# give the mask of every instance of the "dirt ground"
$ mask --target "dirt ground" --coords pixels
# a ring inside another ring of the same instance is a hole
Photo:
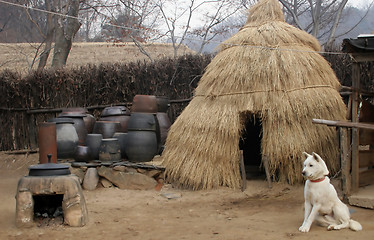
[[[125,190],[114,188],[99,188],[93,191],[83,190],[88,210],[89,222],[85,227],[71,227],[63,225],[57,225],[20,229],[15,226],[15,196],[18,180],[28,173],[28,166],[38,162],[38,154],[32,154],[10,155],[0,151],[0,239],[136,239],[148,240],[169,239],[285,239],[374,239],[374,210],[350,207],[353,212],[352,217],[363,225],[363,231],[357,233],[347,229],[336,231],[327,231],[325,228],[313,225],[309,233],[299,233],[298,229],[303,219],[303,186],[293,186],[276,183],[270,191],[267,187],[267,183],[263,180],[248,180],[247,189],[243,192],[226,188],[206,191],[189,191],[176,189],[166,184],[160,191],[152,190],[147,191]]]

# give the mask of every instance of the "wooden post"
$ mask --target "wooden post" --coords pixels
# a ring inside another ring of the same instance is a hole
[[[351,184],[350,167],[351,169],[350,159],[349,144],[348,129],[345,127],[338,127],[339,136],[340,144],[340,153],[341,169],[342,177],[341,181],[342,185],[343,198],[346,199],[350,195],[351,189]]]
[[[358,191],[359,185],[359,133],[358,128],[352,128],[352,191],[354,192]],[[353,89],[352,98],[352,122],[358,122],[358,111],[360,102],[359,98],[360,78],[360,64],[356,62],[353,63],[352,72],[352,85]]]
[[[241,191],[244,191],[246,188],[246,174],[244,160],[243,150],[240,150],[240,167],[242,180],[242,184]]]

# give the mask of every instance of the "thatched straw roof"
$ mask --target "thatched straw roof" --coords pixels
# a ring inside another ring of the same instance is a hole
[[[220,51],[208,66],[196,89],[195,96],[170,129],[163,155],[163,160],[168,181],[193,189],[206,189],[224,186],[239,188],[240,184],[239,157],[239,142],[244,126],[244,120],[254,115],[260,119],[262,124],[262,140],[261,144],[262,156],[268,156],[270,160],[270,168],[273,179],[293,183],[302,181],[301,171],[302,163],[301,152],[318,152],[326,161],[332,173],[337,167],[338,145],[335,129],[311,123],[313,118],[340,120],[345,118],[346,107],[338,91],[340,85],[333,71],[323,57],[318,53],[320,46],[317,40],[309,34],[286,23],[278,0],[261,0],[250,9],[247,23],[237,34],[221,44]]]

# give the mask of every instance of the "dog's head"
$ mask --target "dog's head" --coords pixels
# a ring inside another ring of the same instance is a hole
[[[306,178],[310,180],[315,180],[320,179],[329,174],[329,171],[325,163],[319,155],[313,152],[311,156],[309,153],[303,152],[303,156],[306,158],[304,162],[304,167],[302,173],[302,175]]]

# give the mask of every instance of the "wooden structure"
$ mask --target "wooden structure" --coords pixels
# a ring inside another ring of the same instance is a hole
[[[363,92],[367,92],[361,89],[360,76],[360,66],[363,62],[374,61],[374,35],[361,35],[356,39],[345,39],[343,42],[343,52],[349,53],[352,59],[352,84],[350,98],[349,98],[347,118],[351,120],[350,122],[346,121],[331,121],[319,119],[313,119],[313,123],[323,124],[337,127],[340,141],[340,152],[342,180],[342,189],[345,198],[357,192],[361,186],[374,185],[374,136],[374,120],[374,115],[366,119],[362,119],[362,112],[364,107],[360,97]]]

